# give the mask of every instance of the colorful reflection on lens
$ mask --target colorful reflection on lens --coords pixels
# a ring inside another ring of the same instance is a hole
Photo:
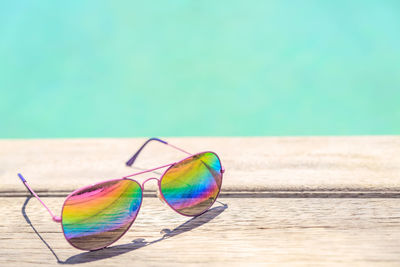
[[[207,152],[198,154],[184,160],[170,167],[164,175],[160,183],[162,195],[167,203],[174,209],[180,213],[185,215],[192,216],[199,215],[210,207],[214,202],[221,188],[222,178],[221,164],[219,158],[213,152]]]
[[[122,179],[106,182],[82,189],[67,198],[64,204],[62,214],[62,225],[65,237],[72,245],[80,249],[87,250],[99,249],[108,246],[122,236],[132,223],[136,217],[140,207],[142,199],[142,192],[141,188],[137,182],[127,179]]]

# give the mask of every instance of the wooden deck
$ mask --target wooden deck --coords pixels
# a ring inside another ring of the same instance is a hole
[[[400,266],[400,136],[380,136],[376,137],[302,137],[280,138],[167,138],[168,142],[192,152],[212,150],[218,153],[226,170],[219,202],[208,212],[198,217],[190,219],[174,212],[156,198],[156,181],[146,183],[144,201],[139,215],[132,227],[120,240],[109,248],[93,252],[85,252],[73,248],[64,239],[60,224],[52,222],[46,211],[35,198],[30,198],[17,176],[17,172],[23,173],[32,187],[56,214],[60,214],[64,197],[74,189],[103,180],[116,178],[144,169],[176,161],[186,155],[158,143],[149,144],[139,157],[135,168],[124,167],[124,163],[146,139],[138,139],[0,140],[0,266],[75,264],[110,266],[119,265],[247,265],[343,265]],[[159,171],[139,178],[159,177]]]

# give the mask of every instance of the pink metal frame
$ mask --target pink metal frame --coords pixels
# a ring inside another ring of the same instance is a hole
[[[151,180],[158,180],[158,189],[161,197],[160,199],[176,212],[184,216],[193,217],[198,216],[206,212],[215,202],[219,195],[220,189],[217,196],[209,207],[209,208],[202,212],[198,214],[192,216],[183,214],[175,209],[166,201],[161,189],[161,182],[164,176],[172,166],[178,163],[194,156],[200,154],[208,152],[214,153],[220,161],[218,156],[215,152],[209,151],[204,151],[196,154],[192,154],[182,149],[157,138],[149,138],[142,146],[126,163],[126,165],[131,166],[134,162],[139,154],[146,145],[151,141],[158,141],[171,147],[184,153],[188,154],[189,156],[179,161],[167,164],[150,169],[134,173],[123,177],[118,179],[113,179],[100,182],[92,185],[77,189],[68,195],[65,200],[63,206],[61,213],[62,214],[65,203],[68,199],[72,195],[81,190],[88,188],[107,182],[120,180],[124,179],[128,179],[134,181],[140,186],[142,195],[141,198],[141,202],[137,212],[137,216],[140,210],[142,204],[143,194],[144,187],[145,183]],[[51,211],[34,191],[28,184],[25,178],[19,173],[17,174],[25,186],[35,198],[37,198],[39,201],[46,209],[51,216],[53,221],[58,223],[62,223],[62,217],[56,215]],[[135,180],[129,178],[131,177],[161,169],[168,167],[161,176],[160,178],[151,177],[142,182],[142,184]],[[93,249],[91,250],[97,250],[109,246],[114,243],[122,237],[130,228],[136,218],[135,216],[127,229],[120,237],[109,244],[108,245]],[[65,238],[74,248],[80,249],[69,242],[65,235],[64,230],[62,226],[62,230]],[[221,164],[221,184],[222,182],[223,174],[225,171]]]

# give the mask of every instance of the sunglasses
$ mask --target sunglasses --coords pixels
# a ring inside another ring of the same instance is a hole
[[[144,184],[148,181],[154,179],[158,181],[158,197],[175,211],[181,215],[194,217],[203,214],[214,204],[220,192],[224,170],[216,153],[209,151],[192,154],[157,138],[149,138],[125,164],[131,166],[144,147],[151,141],[157,141],[169,146],[189,155],[189,156],[179,161],[125,176],[119,179],[108,180],[89,186],[78,189],[67,196],[62,208],[61,217],[55,215],[29,186],[25,178],[20,173],[18,176],[26,187],[40,202],[47,210],[55,222],[61,223],[63,232],[66,239],[73,247],[83,250],[96,250],[104,248],[115,242],[126,233],[138,215],[142,202]],[[150,177],[141,184],[130,177],[150,172],[163,168],[167,168],[159,179]]]

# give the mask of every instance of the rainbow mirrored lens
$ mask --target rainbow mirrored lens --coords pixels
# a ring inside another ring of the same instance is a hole
[[[219,193],[221,187],[222,179],[221,163],[217,155],[211,152],[207,152],[198,154],[184,160],[170,167],[163,176],[161,182],[160,182],[162,194],[166,202],[174,209],[180,213],[185,215],[192,216],[199,215],[210,207],[215,201]]]
[[[136,217],[142,201],[142,192],[141,188],[137,182],[127,179],[109,181],[79,190],[67,198],[64,204],[62,214],[62,225],[65,236],[69,243],[77,248],[85,250],[90,250],[99,249],[107,246],[114,242],[123,235],[130,226]]]

